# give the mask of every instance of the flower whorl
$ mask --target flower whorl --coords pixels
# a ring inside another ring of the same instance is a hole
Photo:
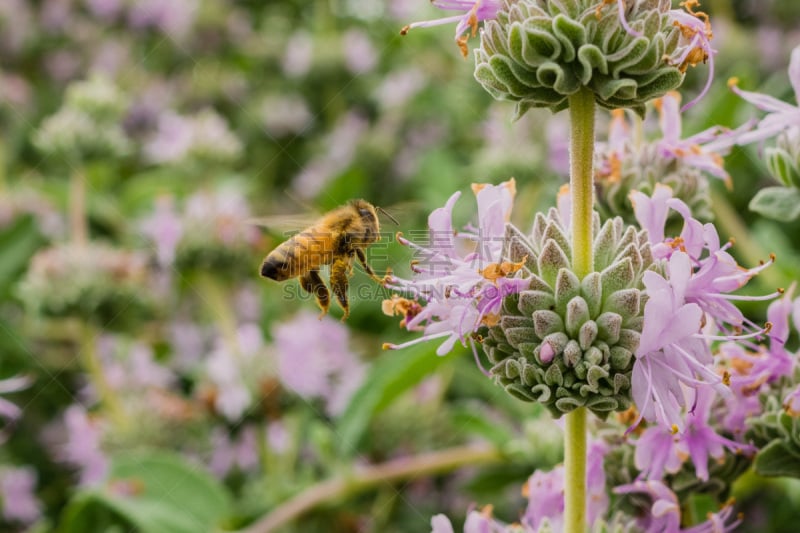
[[[606,108],[631,108],[643,115],[645,102],[679,86],[683,79],[682,69],[671,60],[678,50],[681,34],[680,26],[674,25],[669,13],[671,5],[669,0],[626,0],[618,10],[606,5],[614,2],[591,0],[503,0],[495,19],[486,22],[481,35],[481,45],[475,52],[476,64],[475,77],[496,99],[517,101],[516,117],[520,117],[531,107],[546,107],[555,112],[567,108],[567,98],[585,85],[594,92],[597,103]]]
[[[584,405],[602,418],[611,412],[627,409],[631,404],[631,374],[640,336],[644,303],[641,280],[644,272],[654,266],[645,233],[623,223],[621,218],[611,219],[600,227],[599,218],[595,217],[595,271],[580,280],[571,270],[571,250],[569,232],[554,209],[546,216],[538,213],[530,236],[525,236],[513,226],[507,226],[504,256],[513,261],[525,260],[525,267],[516,274],[530,280],[530,288],[505,298],[497,324],[489,328],[482,345],[493,366],[491,372],[510,394],[526,401],[539,401],[557,417]]]

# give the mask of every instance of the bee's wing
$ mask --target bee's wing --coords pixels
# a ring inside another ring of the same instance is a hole
[[[317,221],[319,217],[312,214],[297,214],[293,215],[280,215],[257,217],[252,217],[247,219],[246,223],[252,225],[263,227],[272,233],[279,234],[285,234],[297,232],[312,225]]]

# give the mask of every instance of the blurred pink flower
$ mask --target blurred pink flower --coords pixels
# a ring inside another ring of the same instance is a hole
[[[326,184],[349,166],[352,162],[361,139],[367,132],[369,128],[369,123],[366,117],[357,112],[351,111],[339,118],[333,129],[325,138],[325,147],[323,153],[304,166],[300,173],[292,179],[292,188],[294,192],[303,198],[313,198],[324,188]]]
[[[208,341],[208,335],[205,329],[193,322],[185,318],[180,318],[170,323],[168,335],[172,349],[172,364],[179,372],[192,372],[201,361]]]
[[[417,67],[410,67],[397,70],[386,75],[383,81],[374,91],[373,96],[382,108],[389,109],[402,107],[426,86],[428,79],[424,73]]]
[[[370,71],[376,66],[378,58],[376,49],[366,33],[357,29],[350,29],[343,35],[342,44],[346,68],[353,74],[362,74]]]
[[[34,16],[32,10],[33,4],[27,0],[3,0],[0,4],[0,27],[2,27],[0,34],[0,48],[7,54],[12,56],[22,51],[27,40],[34,39],[36,33],[32,25]]]
[[[128,16],[129,25],[134,28],[152,28],[157,29],[166,34],[173,39],[180,40],[185,37],[193,24],[196,13],[199,7],[198,0],[137,0],[130,5]]]
[[[282,95],[280,96],[271,96],[264,99],[260,106],[264,127],[269,135],[278,137],[292,134],[297,135],[303,135],[306,129],[314,122],[314,118],[305,100],[297,95]]]
[[[109,460],[101,448],[101,443],[103,436],[102,420],[91,418],[84,408],[80,405],[72,405],[65,410],[63,420],[66,433],[66,441],[57,447],[56,453],[58,458],[64,462],[79,468],[79,484],[84,485],[95,485],[105,478],[109,465]]]
[[[144,388],[148,387],[162,389],[167,389],[174,383],[176,378],[170,369],[156,361],[151,347],[139,341],[130,341],[119,336],[103,335],[98,342],[98,350],[103,361],[103,369],[109,385],[119,391],[139,392]]]
[[[155,212],[140,223],[142,234],[149,238],[155,246],[156,260],[162,268],[170,267],[174,261],[177,246],[183,234],[183,226],[181,218],[175,210],[173,198],[169,196],[159,196],[155,202]]]
[[[241,190],[232,186],[224,186],[215,191],[201,190],[190,196],[186,202],[184,213],[184,222],[185,234],[202,232],[206,239],[213,238],[228,246],[239,244],[251,245],[257,242],[259,238],[259,229],[252,224],[246,223],[252,214],[246,197]]]
[[[35,494],[37,479],[36,471],[30,467],[13,467],[0,470],[0,498],[1,514],[6,521],[27,524],[31,524],[40,518],[42,513],[41,504]]]
[[[348,329],[337,321],[327,316],[319,320],[314,312],[306,311],[297,314],[292,320],[274,326],[273,333],[279,379],[289,390],[306,399],[322,399],[325,403],[327,414],[335,416],[342,413],[352,395],[361,385],[365,372],[365,368],[350,350]]]
[[[63,83],[75,78],[79,75],[82,65],[82,61],[78,54],[62,49],[53,51],[46,56],[44,60],[44,64],[46,72],[54,81]]]
[[[267,427],[267,442],[270,448],[270,450],[279,454],[283,453],[289,449],[290,441],[290,435],[284,423],[280,420],[276,420],[269,423]]]
[[[206,369],[207,377],[215,385],[214,408],[230,421],[237,421],[252,404],[254,397],[253,389],[260,372],[258,366],[264,359],[264,342],[260,327],[256,324],[250,323],[240,325],[236,332],[235,346],[230,345],[231,340],[220,336],[217,340],[214,348],[206,360]]]
[[[220,478],[224,478],[234,468],[238,468],[241,472],[246,472],[256,467],[259,462],[257,437],[255,428],[249,425],[240,429],[237,435],[233,436],[224,428],[216,428],[212,431],[211,442],[213,451],[209,465],[210,471]]]
[[[310,34],[303,30],[298,30],[292,34],[287,43],[281,64],[285,75],[292,78],[298,78],[307,74],[311,68],[313,60],[313,40]]]
[[[83,0],[90,13],[100,19],[107,22],[112,20],[121,12],[123,5],[123,0]]]
[[[57,34],[65,31],[72,23],[71,19],[73,14],[73,0],[44,0],[40,9],[40,23],[42,28],[51,33]]]

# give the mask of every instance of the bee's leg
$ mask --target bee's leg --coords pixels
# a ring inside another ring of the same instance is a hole
[[[330,294],[327,288],[321,278],[318,270],[311,270],[300,277],[300,286],[306,291],[315,296],[318,305],[322,311],[320,315],[320,319],[327,313],[330,303]]]
[[[355,252],[358,259],[367,274],[375,281],[381,284],[385,283],[386,277],[382,278],[378,276],[367,262],[366,257],[364,250],[360,248],[356,248]]]
[[[348,271],[351,267],[349,259],[337,259],[331,264],[330,279],[331,288],[344,312],[342,319],[343,321],[349,316],[348,289]]]

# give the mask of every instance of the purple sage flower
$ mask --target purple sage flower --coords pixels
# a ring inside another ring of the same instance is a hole
[[[412,28],[427,27],[456,23],[455,40],[464,58],[468,55],[467,41],[469,37],[473,37],[477,34],[479,22],[494,19],[501,7],[502,2],[498,0],[432,0],[432,5],[443,10],[460,12],[459,14],[431,20],[415,22],[406,26],[401,30],[401,34],[406,35]]]
[[[388,282],[389,287],[426,301],[426,306],[414,305],[408,300],[390,300],[384,310],[388,314],[399,313],[401,308],[412,310],[413,315],[407,314],[402,324],[410,331],[424,331],[424,336],[401,345],[386,345],[387,348],[396,349],[432,339],[445,339],[436,351],[438,355],[446,355],[459,340],[464,346],[468,337],[485,321],[490,321],[495,317],[503,298],[526,288],[530,284],[526,280],[494,275],[497,266],[503,264],[512,271],[519,266],[502,263],[502,247],[506,223],[509,219],[515,192],[514,179],[498,185],[474,185],[478,209],[478,227],[467,227],[463,232],[453,232],[452,210],[461,193],[454,193],[443,208],[436,209],[428,218],[429,231],[425,245],[415,244],[400,235],[398,239],[400,243],[410,247],[420,258],[412,262],[414,277],[410,280],[394,277]],[[475,352],[474,342],[470,341]]]
[[[684,72],[689,66],[693,67],[700,63],[708,63],[708,73],[707,80],[699,95],[684,106],[682,110],[690,108],[708,92],[714,77],[714,57],[717,51],[711,47],[711,40],[713,36],[709,17],[706,13],[694,10],[699,4],[698,0],[687,0],[681,3],[682,9],[673,9],[668,11],[668,15],[676,26],[680,29],[681,35],[679,42],[679,52],[677,56],[670,58],[671,62]]]
[[[687,406],[686,390],[694,390],[703,386],[713,386],[725,390],[721,379],[711,368],[712,356],[706,340],[699,335],[703,312],[698,304],[686,302],[686,290],[691,272],[690,258],[686,253],[678,251],[671,255],[668,265],[668,280],[653,271],[645,272],[644,281],[648,297],[644,312],[644,323],[632,375],[632,393],[640,415],[634,426],[643,418],[677,432],[685,427],[681,411]]]
[[[760,110],[768,112],[766,116],[759,121],[753,130],[737,137],[738,144],[746,144],[761,141],[775,136],[779,133],[790,128],[797,128],[800,123],[800,45],[792,51],[788,72],[790,82],[793,88],[798,105],[792,105],[768,95],[741,90],[738,86],[738,80],[734,78],[729,81],[729,87],[738,95]]]
[[[681,511],[677,496],[663,483],[659,481],[637,481],[631,484],[615,487],[614,492],[618,494],[624,494],[639,493],[648,495],[652,501],[650,513],[639,520],[641,526],[646,533],[726,533],[732,531],[739,525],[740,521],[735,519],[732,506],[727,505],[718,513],[711,514],[706,522],[685,529],[681,528]]]

